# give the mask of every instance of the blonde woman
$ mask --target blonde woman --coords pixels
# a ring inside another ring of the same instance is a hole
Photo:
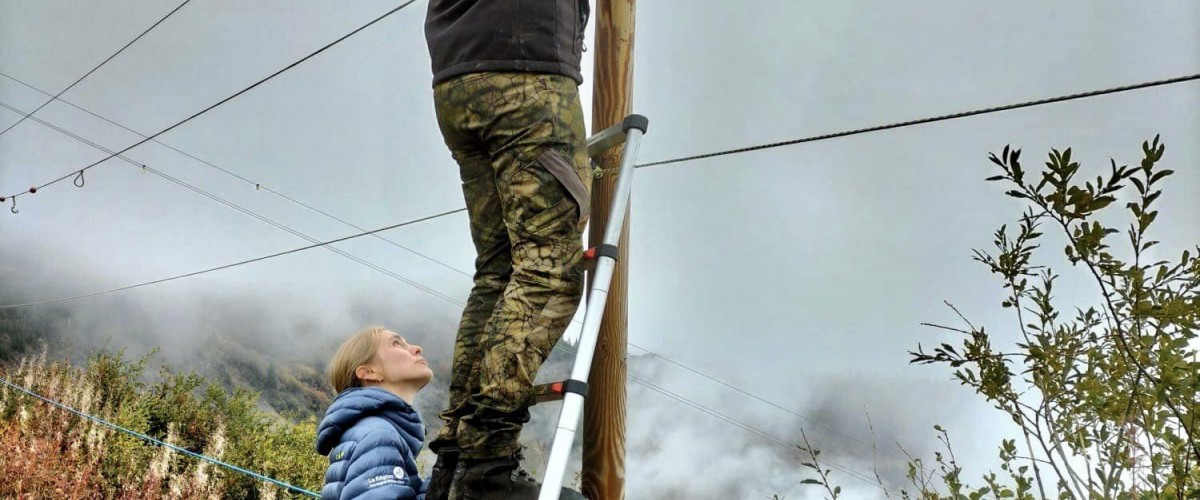
[[[425,440],[424,424],[412,404],[414,397],[432,378],[432,371],[423,357],[421,347],[410,343],[403,337],[381,327],[371,327],[358,332],[340,346],[328,368],[329,379],[338,394],[318,426],[317,451],[330,457],[321,494],[324,500],[356,499],[361,500],[424,500],[427,482],[419,477],[415,459]]]

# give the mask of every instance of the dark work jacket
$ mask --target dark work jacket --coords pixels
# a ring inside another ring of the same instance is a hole
[[[589,0],[430,0],[425,25],[425,33],[431,58],[435,85],[451,78],[469,73],[514,71],[559,74],[571,77],[578,83],[582,83],[580,64],[583,48],[584,28],[590,13]]]

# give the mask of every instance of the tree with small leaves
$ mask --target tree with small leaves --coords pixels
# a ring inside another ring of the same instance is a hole
[[[982,485],[969,486],[953,451],[947,430],[935,425],[944,453],[934,453],[935,468],[908,453],[908,479],[915,490],[900,489],[900,498],[973,500],[983,498],[1030,500],[1037,498],[1084,499],[1200,499],[1200,412],[1200,360],[1195,343],[1200,319],[1200,245],[1185,246],[1177,260],[1157,258],[1149,232],[1159,215],[1155,204],[1173,170],[1158,168],[1166,150],[1157,137],[1143,143],[1140,167],[1119,166],[1112,160],[1106,174],[1084,180],[1070,150],[1052,150],[1043,170],[1030,174],[1020,162],[1020,151],[1007,147],[989,158],[1001,172],[985,180],[1008,184],[1005,194],[1028,203],[1015,228],[1003,226],[994,232],[994,252],[975,250],[974,259],[999,278],[1005,296],[999,305],[1013,314],[1016,324],[1006,330],[987,329],[970,321],[954,305],[946,303],[964,325],[924,324],[961,336],[961,340],[909,352],[912,364],[949,366],[955,380],[972,389],[1013,421],[1019,433],[1017,439],[1002,439],[999,446],[1000,471],[982,475]],[[1054,294],[1058,275],[1044,261],[1047,228],[1063,238],[1065,261],[1095,287],[1095,303],[1065,317]],[[802,464],[818,474],[804,483],[821,485],[836,498],[829,476],[811,452],[811,461]],[[1117,243],[1118,228],[1110,222],[1123,215],[1129,220],[1124,242]],[[1122,206],[1116,203],[1121,196],[1131,199]]]
[[[1166,147],[1156,138],[1142,144],[1143,158],[1139,167],[1119,166],[1112,160],[1106,174],[1085,180],[1070,150],[1051,152],[1043,170],[1030,175],[1020,163],[1020,151],[1008,148],[989,158],[1001,171],[986,180],[1010,185],[1005,194],[1029,203],[1014,229],[1002,226],[994,235],[995,253],[976,250],[974,258],[999,277],[1006,295],[1000,306],[1013,311],[1017,325],[1002,334],[971,323],[953,306],[964,327],[927,324],[965,337],[956,346],[946,342],[928,352],[923,346],[910,353],[912,363],[946,365],[954,370],[953,377],[979,394],[1018,425],[1022,448],[1012,439],[1001,441],[1001,469],[1009,478],[1003,483],[993,474],[984,477],[985,485],[974,489],[960,487],[957,465],[941,476],[956,498],[1036,498],[1200,498],[1200,448],[1196,407],[1200,399],[1200,367],[1194,342],[1200,317],[1200,246],[1183,251],[1178,260],[1154,260],[1149,231],[1160,214],[1155,205],[1172,170],[1158,168]],[[1045,228],[1063,234],[1065,260],[1096,287],[1096,304],[1066,317],[1055,304],[1054,287],[1059,275],[1033,258],[1047,238]],[[1125,242],[1117,243],[1118,227],[1110,225],[1119,195],[1131,198],[1123,207],[1128,223]],[[944,498],[927,485],[918,485],[923,498]],[[1015,337],[1014,350],[997,348]]]

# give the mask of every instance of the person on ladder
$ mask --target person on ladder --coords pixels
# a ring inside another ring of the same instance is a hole
[[[443,138],[458,165],[476,253],[474,284],[461,318],[455,346],[447,409],[441,416],[445,426],[429,447],[437,456],[427,494],[427,500],[536,499],[541,486],[521,467],[520,433],[535,399],[533,378],[575,314],[583,292],[582,233],[590,213],[591,173],[580,93],[584,30],[590,11],[588,0],[542,0],[527,2],[492,0],[430,0],[424,28],[432,64],[435,113]]]

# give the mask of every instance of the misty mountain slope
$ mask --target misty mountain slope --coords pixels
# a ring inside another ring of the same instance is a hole
[[[263,290],[213,290],[212,283],[176,283],[46,306],[0,310],[0,364],[46,343],[49,358],[82,361],[99,349],[124,350],[129,359],[153,352],[149,366],[164,365],[177,372],[195,372],[228,391],[238,387],[256,392],[258,409],[282,422],[321,416],[334,395],[324,375],[325,365],[341,341],[360,328],[374,323],[395,330],[423,346],[436,377],[413,402],[426,422],[430,438],[442,429],[438,414],[446,404],[457,312],[448,307],[426,308],[374,292],[348,297],[312,299]],[[809,417],[811,422],[780,412],[649,355],[629,355],[628,373],[704,407],[680,402],[632,379],[628,385],[626,437],[628,486],[632,496],[652,498],[707,498],[714,493],[727,498],[768,498],[774,493],[802,499],[811,492],[799,483],[808,477],[793,446],[780,446],[706,412],[704,408],[765,431],[788,443],[799,443],[802,426],[824,456],[859,471],[870,471],[876,462],[869,444],[874,438],[879,445],[878,467],[886,482],[901,482],[903,462],[894,445],[901,442],[918,457],[929,449],[930,427],[915,405],[935,407],[955,400],[948,384],[909,379],[885,380],[860,374],[780,381],[768,387],[748,385],[738,378],[756,371],[755,360],[732,360],[730,365],[695,366],[710,374],[748,388]],[[64,269],[5,259],[1,248],[0,296],[6,304],[111,287],[115,280],[100,279],[87,270]],[[561,403],[534,406],[523,436],[527,467],[540,472],[553,435]],[[574,355],[561,348],[554,350],[538,374],[537,382],[559,381],[568,377]],[[583,438],[580,434],[573,443],[573,470],[578,470]],[[841,482],[851,491],[864,486],[842,475]],[[433,457],[426,451],[419,458],[427,473]],[[873,437],[864,418],[868,410],[876,422]]]

